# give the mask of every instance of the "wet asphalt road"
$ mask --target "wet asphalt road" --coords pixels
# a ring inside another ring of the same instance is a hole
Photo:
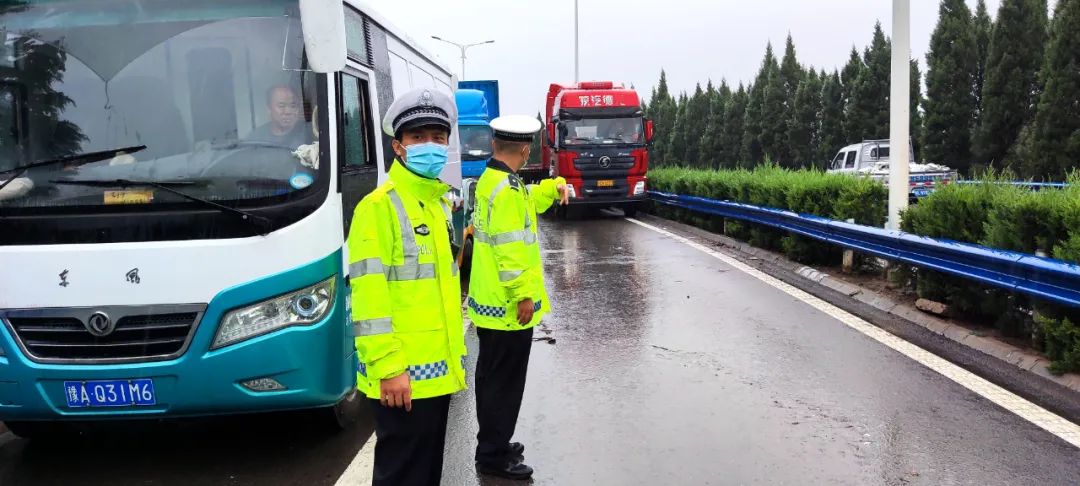
[[[556,343],[535,342],[517,437],[527,445],[526,461],[537,469],[534,485],[636,484],[1080,484],[1080,452],[1063,441],[942,376],[889,349],[806,304],[682,243],[610,215],[579,221],[544,221],[542,243],[554,312],[536,335],[555,337]],[[334,484],[372,433],[369,415],[363,410],[351,430],[336,435],[320,432],[309,416],[292,414],[179,423],[127,425],[121,432],[91,431],[67,446],[40,445],[8,436],[0,437],[0,484],[128,484],[139,485],[206,484]],[[516,484],[477,478],[471,462],[476,427],[472,393],[466,392],[453,399],[447,443],[444,485]],[[475,364],[475,339],[469,342]]]

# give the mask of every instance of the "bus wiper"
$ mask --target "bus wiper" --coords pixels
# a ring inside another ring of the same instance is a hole
[[[259,230],[261,235],[267,235],[272,222],[267,218],[236,208],[228,206],[206,199],[191,195],[173,188],[173,186],[190,186],[199,183],[195,181],[141,181],[125,179],[73,179],[62,180],[50,180],[54,184],[59,184],[116,187],[128,187],[135,186],[152,187],[224,212],[239,216],[241,220],[251,223]]]
[[[144,145],[117,148],[101,151],[72,155],[30,163],[25,165],[4,170],[0,170],[0,174],[11,172],[16,172],[15,175],[0,183],[0,189],[2,189],[10,183],[24,174],[28,170],[33,168],[51,165],[78,162],[82,164],[95,162],[111,158],[122,152],[127,154],[138,152],[148,148]]]

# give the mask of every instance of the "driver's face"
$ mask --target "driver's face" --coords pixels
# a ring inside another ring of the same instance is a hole
[[[274,90],[271,97],[269,109],[272,122],[279,129],[286,132],[292,130],[298,122],[300,109],[299,102],[296,96],[290,89],[279,88]]]

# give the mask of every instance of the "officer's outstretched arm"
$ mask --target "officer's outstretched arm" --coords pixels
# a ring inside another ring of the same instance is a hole
[[[527,186],[529,191],[530,196],[534,202],[537,213],[543,213],[549,209],[552,204],[560,199],[560,194],[557,188],[560,185],[566,185],[565,179],[561,177],[557,177],[553,179],[544,179],[538,184],[531,184]]]
[[[399,374],[405,370],[407,365],[400,341],[395,336],[392,323],[392,302],[384,270],[391,264],[394,238],[398,225],[396,216],[389,200],[378,201],[372,198],[365,198],[355,210],[348,239],[350,265],[349,270],[352,298],[352,327],[359,359],[366,365],[368,378],[373,382]]]
[[[534,235],[525,225],[526,202],[523,194],[517,189],[509,188],[499,192],[492,207],[491,222],[487,232],[495,238],[493,252],[499,273],[499,282],[507,291],[508,297],[515,303],[530,298],[535,298],[539,293],[536,288],[540,279],[534,273],[538,271],[538,266],[531,261],[527,246],[535,244]]]

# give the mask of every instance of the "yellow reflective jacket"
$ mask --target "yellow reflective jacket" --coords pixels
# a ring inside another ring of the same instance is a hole
[[[474,245],[468,299],[468,316],[477,327],[498,330],[518,330],[532,328],[549,312],[550,306],[545,288],[537,231],[537,214],[545,212],[559,197],[557,186],[566,182],[561,178],[543,180],[539,185],[527,185],[503,163],[493,159],[478,181],[476,188],[476,206],[473,213]],[[534,301],[533,320],[523,326],[517,322],[517,303],[528,298]]]
[[[396,160],[389,172],[389,180],[364,198],[355,210],[348,238],[352,325],[359,359],[357,381],[359,390],[370,398],[380,398],[380,381],[407,372],[411,381],[413,399],[420,399],[451,394],[466,388],[463,360],[466,352],[460,303],[461,293],[457,265],[451,248],[450,207],[444,196],[450,188],[445,183],[416,176]]]

